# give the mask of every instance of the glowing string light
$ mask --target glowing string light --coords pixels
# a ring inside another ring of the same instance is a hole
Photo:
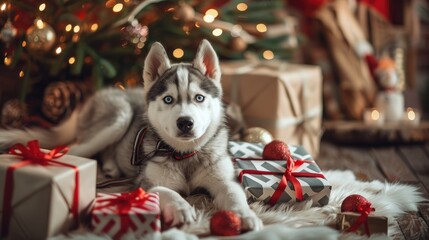
[[[245,3],[238,3],[236,7],[238,11],[246,11],[248,9],[248,5]]]
[[[46,5],[47,4],[43,3],[39,5],[39,11],[42,12],[45,10],[46,6]]]
[[[112,12],[120,12],[123,8],[123,4],[122,3],[118,3],[114,5],[112,10],[114,11]]]
[[[222,29],[218,28],[217,28],[213,30],[212,33],[214,36],[219,36],[223,33]]]
[[[36,22],[36,24],[37,28],[42,29],[44,28],[44,23],[41,19],[37,19]]]
[[[183,49],[179,48],[176,48],[173,52],[173,56],[176,58],[182,58],[184,56],[184,52]]]
[[[274,53],[270,50],[265,50],[263,53],[263,55],[264,59],[269,60],[273,59],[274,57]]]
[[[7,67],[8,66],[12,63],[12,58],[7,56],[4,58],[4,63]]]
[[[92,24],[90,28],[91,30],[91,31],[95,32],[98,28],[98,24],[97,23],[93,23],[95,24]]]
[[[380,113],[376,110],[372,110],[371,115],[371,119],[376,120],[378,120],[380,117]]]
[[[68,33],[69,32],[72,30],[72,26],[73,25],[70,24],[66,25],[65,29]]]
[[[80,31],[80,27],[81,26],[78,25],[74,26],[73,30],[76,34],[77,33]]]
[[[265,24],[261,23],[260,23],[256,25],[256,28],[258,32],[266,32],[267,30],[267,26]]]
[[[409,107],[407,110],[407,116],[409,120],[415,120],[416,116],[415,112],[411,109]]]

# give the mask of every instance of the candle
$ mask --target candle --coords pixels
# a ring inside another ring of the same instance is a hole
[[[400,123],[403,117],[404,109],[404,97],[401,91],[384,91],[379,93],[378,92],[377,100],[376,98],[375,106],[379,111],[383,113],[384,117],[384,121],[390,123]]]
[[[376,125],[378,126],[383,124],[384,122],[384,114],[378,110],[374,108],[370,108],[372,109],[366,109],[364,112],[364,122],[369,125]]]
[[[407,108],[404,114],[403,118],[403,122],[408,125],[415,126],[419,125],[421,116],[420,117],[420,113],[417,109],[409,108],[411,107]]]

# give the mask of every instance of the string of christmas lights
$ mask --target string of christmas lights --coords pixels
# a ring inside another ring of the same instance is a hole
[[[131,0],[109,0],[105,2],[65,1],[60,3],[24,0],[20,1],[9,0],[0,4],[0,13],[8,16],[0,31],[0,38],[5,43],[3,64],[11,68],[21,68],[18,72],[18,77],[27,81],[35,70],[47,71],[50,78],[57,78],[61,75],[74,76],[78,77],[89,71],[97,87],[103,86],[106,80],[117,77],[121,67],[113,54],[119,54],[141,62],[140,55],[148,43],[155,41],[162,41],[160,32],[165,31],[156,25],[170,17],[174,25],[166,29],[166,33],[183,34],[182,42],[189,42],[192,38],[196,43],[202,38],[210,38],[221,56],[231,54],[232,58],[244,57],[246,51],[260,51],[261,58],[270,59],[280,57],[278,50],[271,47],[278,45],[269,42],[261,43],[261,41],[280,38],[284,35],[288,35],[286,43],[282,47],[292,49],[297,46],[296,21],[287,15],[279,16],[283,21],[275,23],[263,19],[249,23],[234,19],[236,15],[248,13],[252,9],[263,9],[277,1],[222,1],[222,5],[208,0],[206,4],[200,2],[179,0],[181,1],[149,0],[139,2]],[[164,43],[173,58],[187,60],[195,49],[179,44],[173,48],[168,48],[168,43]],[[110,39],[120,39],[120,44],[115,45]],[[111,42],[110,48],[103,40]]]
[[[298,43],[295,18],[285,15],[282,0],[243,1],[239,0],[198,1],[186,0],[169,1],[161,0],[97,0],[93,1],[79,0],[50,1],[38,0],[0,0],[0,49],[3,54],[3,66],[11,70],[13,79],[19,80],[19,96],[3,106],[6,118],[2,119],[10,125],[22,124],[23,116],[30,116],[34,109],[39,109],[50,122],[60,121],[72,107],[66,104],[76,101],[74,96],[80,96],[79,90],[80,82],[89,83],[93,90],[108,85],[124,89],[138,85],[141,81],[141,70],[148,45],[156,41],[162,42],[170,56],[178,61],[188,61],[193,58],[198,44],[203,38],[209,39],[222,59],[242,59],[251,54],[263,59],[288,58]],[[38,106],[27,108],[29,96],[33,99],[46,99]],[[62,93],[58,95],[57,88]]]

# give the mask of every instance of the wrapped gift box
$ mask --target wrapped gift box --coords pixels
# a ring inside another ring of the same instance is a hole
[[[224,97],[226,102],[238,104],[241,108],[244,119],[248,127],[261,127],[267,129],[277,139],[285,141],[291,144],[299,145],[303,145],[313,156],[317,156],[319,150],[321,131],[322,109],[322,77],[320,68],[317,66],[290,64],[273,60],[261,62],[241,61],[221,62],[222,74],[222,84],[224,91]]]
[[[231,154],[236,157],[235,160],[238,175],[242,174],[241,183],[250,201],[262,201],[269,203],[280,183],[286,170],[288,165],[286,160],[261,160],[264,145],[241,142],[231,142],[229,144],[229,149]],[[299,146],[289,145],[291,156],[295,163],[294,169],[292,169],[292,175],[296,175],[295,178],[299,183],[302,193],[303,200],[311,198],[313,202],[313,206],[322,206],[328,204],[331,190],[331,185],[324,177],[320,169],[309,153],[303,147]],[[297,196],[297,189],[289,179],[287,185],[276,203],[288,203],[300,200]],[[247,171],[254,172],[254,170],[264,172],[259,174],[251,173],[241,174]],[[310,175],[308,176],[300,176],[302,175]]]
[[[99,234],[106,234],[115,239],[139,239],[143,236],[148,239],[154,238],[156,234],[160,234],[161,225],[160,220],[160,216],[159,197],[157,193],[146,193],[140,188],[130,193],[98,193],[96,202],[91,213],[91,228],[94,233]]]
[[[0,155],[0,232],[5,235],[10,239],[45,239],[51,236],[66,232],[76,227],[79,219],[84,217],[89,211],[96,194],[96,173],[97,169],[96,161],[84,158],[68,155],[53,159],[56,163],[49,165],[43,165],[34,163],[18,167],[21,163],[24,163],[26,159],[16,155],[6,154]],[[8,171],[16,166],[17,168],[8,177]],[[75,199],[76,187],[78,196]],[[77,209],[79,216],[74,214]],[[76,183],[76,176],[79,178]]]
[[[386,234],[387,236],[388,230],[388,221],[387,217],[370,214],[367,219],[366,223],[368,227],[368,234],[365,229],[365,223],[361,224],[358,228],[354,233],[361,235],[382,234]],[[352,212],[343,212],[337,214],[337,218],[336,225],[337,229],[343,232],[347,232],[350,227],[354,225],[361,214]]]

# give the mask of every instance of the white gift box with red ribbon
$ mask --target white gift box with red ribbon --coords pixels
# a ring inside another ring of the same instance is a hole
[[[37,140],[32,140],[25,145],[16,143],[10,150],[8,154],[0,154],[0,239],[44,239],[67,232],[76,228],[82,219],[86,217],[96,195],[96,182],[97,164],[95,160],[67,155],[68,147],[64,146],[58,146],[51,150],[41,149]]]

